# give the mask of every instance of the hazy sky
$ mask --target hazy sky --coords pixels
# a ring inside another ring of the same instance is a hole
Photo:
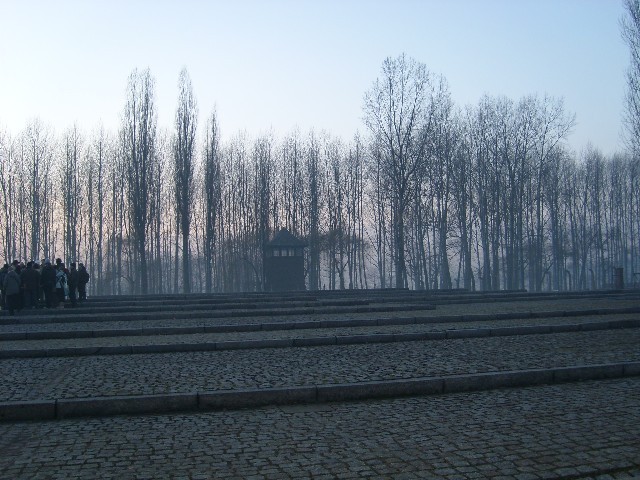
[[[156,98],[159,126],[171,128],[177,100],[179,71],[185,66],[190,74],[202,121],[216,105],[224,139],[246,130],[251,136],[271,132],[280,137],[296,128],[324,130],[348,140],[358,131],[365,132],[362,117],[362,97],[379,74],[384,58],[405,53],[447,79],[456,105],[475,105],[483,94],[504,95],[516,100],[530,93],[564,98],[567,111],[576,113],[578,123],[568,142],[578,152],[589,142],[607,154],[622,150],[620,136],[628,52],[620,36],[619,21],[623,14],[622,0],[226,0],[222,1],[170,0],[0,0],[0,126],[16,134],[32,119],[38,117],[61,133],[75,122],[89,134],[100,122],[113,131],[119,125],[128,78],[133,69],[149,68],[156,81]]]

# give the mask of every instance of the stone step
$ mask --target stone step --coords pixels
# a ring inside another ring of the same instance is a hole
[[[0,401],[23,401],[85,397],[147,395],[201,391],[270,388],[390,380],[583,365],[640,361],[640,328],[489,337],[443,339],[439,341],[411,341],[388,343],[365,343],[308,347],[262,348],[255,349],[65,357],[5,359],[0,361]]]
[[[66,339],[135,336],[205,334],[216,333],[273,331],[364,327],[376,327],[396,325],[411,325],[500,322],[519,320],[526,322],[537,319],[587,317],[635,314],[640,312],[640,305],[615,307],[603,306],[598,308],[567,310],[553,310],[498,312],[479,313],[460,315],[438,315],[430,311],[414,311],[413,315],[403,316],[401,310],[395,311],[396,315],[383,317],[370,315],[353,318],[338,316],[317,315],[301,318],[266,318],[244,319],[240,317],[233,323],[220,323],[215,319],[192,325],[184,325],[184,320],[177,320],[174,325],[164,325],[141,327],[130,326],[128,322],[121,322],[122,328],[110,328],[111,322],[105,327],[94,322],[82,323],[71,323],[77,328],[65,330],[61,328],[51,329],[52,326],[64,327],[65,323],[45,324],[13,325],[10,329],[5,325],[0,327],[0,341]]]
[[[18,317],[40,317],[96,314],[162,312],[231,311],[235,310],[246,311],[280,308],[280,309],[369,306],[395,304],[422,305],[426,304],[431,306],[496,302],[567,300],[585,298],[618,298],[622,299],[635,298],[640,300],[640,291],[611,291],[556,293],[528,293],[519,291],[507,292],[479,292],[451,294],[429,292],[401,291],[391,296],[361,294],[358,298],[355,294],[313,295],[301,293],[297,296],[277,296],[271,297],[265,294],[256,294],[250,297],[224,295],[226,296],[208,295],[178,296],[174,298],[163,296],[137,297],[97,297],[74,307],[67,303],[64,308],[50,309],[22,310]],[[0,325],[17,321],[5,311],[0,311]]]
[[[557,384],[580,381],[611,379],[640,376],[640,362],[621,362],[617,363],[583,365],[553,368],[505,371],[392,380],[270,388],[263,388],[146,395],[114,396],[0,402],[0,421],[47,420],[81,417],[100,417],[116,415],[159,414],[166,413],[221,410],[231,410],[275,405],[284,406],[288,405],[355,401],[408,396],[448,394],[481,391],[503,388],[524,387]]]
[[[300,306],[273,308],[239,309],[221,310],[206,308],[202,309],[190,308],[182,310],[167,307],[163,309],[149,308],[142,308],[138,311],[131,312],[130,310],[103,312],[99,311],[79,312],[72,315],[66,315],[67,309],[46,311],[53,314],[43,314],[6,316],[0,319],[0,325],[14,325],[83,322],[97,322],[118,320],[132,322],[137,321],[180,318],[185,319],[203,318],[207,319],[214,318],[305,315],[360,313],[410,311],[426,310],[435,309],[435,306],[428,304],[399,304],[395,305],[382,304],[378,305],[365,303],[357,305],[337,306]]]
[[[188,311],[214,311],[249,310],[283,308],[315,308],[372,305],[370,304],[409,303],[404,300],[396,298],[381,302],[374,302],[367,299],[303,300],[280,302],[276,301],[254,302],[221,301],[175,302],[166,301],[150,302],[134,302],[120,301],[108,303],[99,302],[87,303],[80,303],[73,307],[67,303],[63,307],[48,309],[35,309],[23,310],[19,313],[23,316],[42,315],[57,315],[100,314],[169,311],[179,312]],[[425,303],[415,301],[413,303]],[[9,315],[5,311],[5,316]]]
[[[61,308],[45,310],[47,315],[86,313],[86,312],[103,313],[132,310],[137,311],[171,309],[178,311],[193,309],[253,309],[285,305],[289,307],[300,306],[335,306],[364,305],[372,303],[405,303],[414,299],[419,302],[423,302],[422,297],[406,291],[400,294],[381,294],[319,295],[305,292],[282,294],[267,294],[263,293],[234,295],[204,294],[183,295],[115,296],[107,296],[93,297],[72,307],[67,301]],[[0,316],[6,316],[9,312],[1,311]],[[25,309],[22,314],[30,314]]]
[[[322,314],[326,315],[374,312],[387,312],[429,310],[442,306],[465,305],[472,303],[518,302],[563,301],[569,302],[578,299],[592,301],[600,299],[625,301],[640,300],[640,292],[603,292],[591,296],[567,294],[556,295],[534,294],[486,294],[481,297],[467,298],[460,297],[455,301],[450,301],[444,297],[428,302],[399,303],[400,299],[394,299],[392,306],[387,303],[375,304],[369,299],[331,304],[311,304],[305,307],[298,304],[272,304],[271,308],[262,308],[268,304],[248,304],[246,308],[240,309],[240,304],[234,304],[233,308],[220,310],[216,307],[211,309],[206,304],[153,306],[122,307],[118,301],[110,308],[85,308],[41,309],[33,311],[24,311],[14,317],[6,315],[0,319],[0,326],[19,324],[36,324],[76,322],[117,321],[135,320],[140,321],[179,318],[188,319],[234,317],[281,316]]]
[[[171,318],[131,321],[124,315],[93,315],[101,319],[82,322],[64,314],[54,323],[12,323],[0,325],[0,353],[10,349],[49,349],[120,344],[152,349],[157,345],[235,342],[236,349],[205,351],[0,359],[0,478],[130,478],[133,472],[146,478],[363,478],[428,477],[439,478],[630,478],[639,473],[637,393],[640,382],[639,294],[596,292],[592,295],[525,295],[465,296],[464,292],[430,295],[440,303],[417,299],[415,303],[438,304],[435,310],[329,313],[188,318],[180,313]],[[321,342],[333,336],[335,345],[269,347],[271,339],[307,339]],[[274,304],[284,308],[289,299]]]
[[[96,297],[73,307],[67,302],[62,308],[32,311],[24,309],[23,315],[41,314],[52,315],[62,315],[90,313],[108,313],[169,310],[176,311],[207,310],[232,310],[237,309],[250,310],[277,306],[296,307],[312,307],[349,306],[396,303],[424,303],[435,297],[444,302],[452,297],[443,294],[437,295],[426,295],[421,292],[404,291],[394,294],[372,295],[368,292],[364,295],[321,295],[301,294],[297,296],[271,296],[264,294],[258,294],[248,297],[238,296],[196,295],[192,296],[108,297]],[[499,298],[508,298],[509,292],[466,295],[468,301],[481,299],[488,300]],[[7,316],[9,312],[3,311],[2,315]],[[457,294],[453,299],[463,297]],[[524,295],[518,292],[517,297]]]
[[[167,479],[281,479],[436,478],[442,480],[479,479],[580,479],[616,480],[640,478],[638,392],[640,388],[640,376],[614,379],[440,395],[415,396],[345,402],[316,403],[155,415],[124,415],[95,418],[72,418],[62,421],[21,421],[0,423],[0,479]]]
[[[151,312],[126,315],[80,315],[41,317],[15,317],[19,323],[0,325],[0,356],[0,399],[10,412],[23,411],[26,404],[54,404],[54,417],[68,415],[58,407],[68,401],[80,405],[83,399],[124,402],[135,406],[127,412],[144,412],[147,396],[161,399],[155,403],[171,405],[173,396],[201,398],[205,393],[232,398],[237,394],[265,391],[266,397],[282,390],[335,387],[342,391],[359,391],[376,396],[366,385],[380,383],[400,395],[391,385],[428,379],[460,376],[505,375],[509,372],[557,370],[607,365],[622,375],[638,375],[640,356],[640,331],[637,296],[607,294],[592,296],[537,296],[513,297],[514,293],[486,302],[486,297],[471,308],[464,304],[444,304],[433,310],[398,310],[408,305],[391,304],[372,312],[351,307],[272,309],[257,311],[230,311],[224,316],[198,316],[199,312]],[[79,405],[70,409],[80,415],[94,415]],[[17,335],[42,336],[40,340],[15,340]],[[67,333],[77,336],[67,339],[45,338]],[[512,385],[488,381],[488,386],[518,386],[514,379]],[[104,407],[105,414],[118,413],[120,407]],[[88,332],[98,332],[100,338],[80,338]],[[22,418],[11,412],[6,418]],[[391,313],[381,316],[387,307]]]
[[[391,333],[363,332],[355,334],[344,333],[336,335],[329,335],[317,329],[310,330],[306,335],[301,335],[300,330],[290,329],[279,330],[280,335],[273,335],[276,330],[268,330],[272,336],[267,336],[263,330],[255,330],[263,333],[259,339],[233,339],[221,340],[219,334],[211,333],[178,336],[160,335],[140,339],[138,343],[131,343],[131,337],[83,338],[80,346],[77,338],[64,342],[30,341],[5,343],[0,351],[0,359],[81,356],[214,351],[274,348],[309,347],[329,345],[345,345],[369,343],[383,343],[471,338],[498,337],[521,335],[539,335],[559,333],[634,328],[640,328],[640,319],[626,319],[599,322],[545,323],[533,325],[463,328],[434,329],[431,325],[424,331],[419,328]],[[425,326],[424,324],[416,323],[411,325]]]

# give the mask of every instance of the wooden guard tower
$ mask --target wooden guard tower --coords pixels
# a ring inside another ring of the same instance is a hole
[[[307,245],[298,239],[287,230],[282,228],[264,248],[264,257],[263,261],[265,278],[265,289],[272,292],[293,291],[305,290],[304,267],[304,249]]]

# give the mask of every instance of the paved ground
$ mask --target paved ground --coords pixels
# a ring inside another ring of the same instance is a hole
[[[640,376],[623,379],[386,400],[275,407],[206,413],[128,416],[49,421],[0,422],[0,479],[113,478],[123,479],[312,478],[510,478],[607,479],[640,478]],[[640,361],[640,327],[550,334],[366,344],[183,353],[0,359],[0,401],[17,401],[344,383],[482,372]],[[0,349],[194,342],[418,332],[547,324],[560,325],[640,318],[639,313],[605,314],[596,310],[639,306],[639,296],[557,299],[438,306],[437,310],[384,312],[186,319],[179,315],[161,320],[127,321],[123,315],[103,314],[97,321],[65,323],[64,315],[56,313],[56,324],[44,315],[36,324],[22,324],[21,317],[5,320],[0,333],[31,332],[100,332],[101,338],[0,341]],[[429,324],[178,335],[145,335],[141,328],[225,325],[405,317],[439,317],[438,323]],[[517,313],[521,316],[507,320],[460,318],[464,315]],[[574,311],[590,309],[589,315],[532,317],[529,313]],[[108,329],[136,329],[133,336],[109,336]]]
[[[44,338],[36,340],[9,340],[1,342],[6,351],[13,350],[30,349],[41,350],[57,348],[116,346],[125,345],[150,345],[204,343],[274,339],[299,339],[325,337],[341,337],[359,335],[408,334],[430,332],[442,332],[465,329],[486,329],[538,325],[587,325],[605,322],[640,319],[640,313],[626,313],[607,315],[587,315],[579,317],[547,317],[538,319],[534,322],[529,318],[511,319],[507,320],[449,321],[444,320],[437,323],[420,323],[404,325],[385,325],[332,328],[296,328],[277,330],[265,330],[212,333],[171,333],[171,329],[178,330],[184,327],[177,325],[171,326],[161,335],[153,334],[151,329],[135,331],[129,328],[117,330],[117,335],[113,334],[114,330],[92,329],[82,331],[88,334],[85,338],[74,337],[78,331],[58,330],[31,330],[46,335],[67,335],[68,338]],[[252,323],[258,327],[262,324]],[[307,319],[301,323],[311,321]]]
[[[66,318],[71,321],[64,323],[65,312],[58,313],[53,317],[49,315],[41,315],[40,324],[26,324],[22,322],[34,317],[24,312],[20,316],[3,318],[10,324],[0,324],[0,332],[67,331],[75,331],[79,330],[92,331],[127,328],[132,329],[170,327],[179,327],[258,323],[315,321],[320,320],[339,320],[406,317],[427,317],[456,316],[474,314],[492,314],[522,312],[537,312],[635,307],[640,306],[640,296],[630,296],[618,297],[613,296],[595,299],[584,298],[580,299],[524,300],[509,302],[482,302],[471,304],[456,304],[438,305],[436,309],[428,310],[384,312],[342,313],[303,314],[282,316],[266,315],[257,317],[253,315],[203,318],[186,318],[177,312],[171,318],[130,321],[125,314],[118,315],[110,314],[101,314],[95,315],[99,321],[83,322],[74,321],[75,313],[67,313]]]
[[[640,472],[640,378],[552,386],[391,400],[259,409],[187,415],[143,416],[0,424],[0,479],[167,479],[406,478],[491,478],[514,479],[637,478]]]
[[[521,336],[354,345],[179,353],[16,359],[1,360],[0,365],[0,401],[97,397],[105,396],[201,392],[220,390],[347,383],[460,374],[612,363],[627,361],[640,361],[640,329],[632,329]]]

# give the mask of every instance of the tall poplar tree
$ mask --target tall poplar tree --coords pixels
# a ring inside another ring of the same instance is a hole
[[[139,266],[136,288],[143,294],[148,293],[147,236],[147,230],[150,220],[151,187],[154,173],[155,151],[157,121],[155,109],[155,82],[148,69],[142,72],[134,70],[129,79],[126,102],[122,127],[122,147],[125,163],[130,229],[130,239],[134,244],[134,248]]]
[[[175,117],[175,124],[176,130],[173,145],[173,154],[174,166],[176,227],[182,235],[182,252],[183,286],[184,293],[191,293],[190,251],[189,242],[191,215],[193,200],[194,155],[198,111],[196,101],[193,93],[191,81],[185,68],[180,72],[179,83],[179,94],[178,105]]]

